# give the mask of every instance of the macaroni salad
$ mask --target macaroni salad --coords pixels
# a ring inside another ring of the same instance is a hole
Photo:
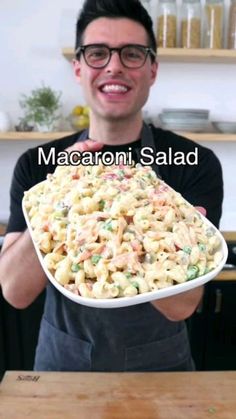
[[[182,196],[157,177],[153,170],[148,166],[143,167],[139,164],[132,166],[105,166],[101,164],[97,166],[58,166],[53,174],[49,174],[46,181],[40,183],[25,193],[23,204],[28,216],[33,233],[33,238],[44,257],[44,264],[58,282],[72,292],[84,297],[99,298],[129,297],[182,283],[196,278],[212,270],[219,264],[223,257],[220,247],[220,240],[216,234],[215,229],[208,226],[194,207],[187,202]]]

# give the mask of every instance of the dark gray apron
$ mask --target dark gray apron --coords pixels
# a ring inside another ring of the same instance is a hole
[[[34,369],[40,371],[48,370],[55,371],[182,371],[193,370],[194,366],[191,356],[187,332],[185,322],[173,322],[168,320],[149,303],[140,304],[135,306],[115,309],[105,309],[91,308],[74,303],[62,295],[50,283],[47,287],[47,294],[44,313],[41,324]],[[141,141],[142,147],[152,147],[155,154],[155,145],[151,128],[144,123],[141,135]],[[80,137],[79,141],[89,138],[86,130]],[[154,165],[155,172],[159,175],[158,168]]]

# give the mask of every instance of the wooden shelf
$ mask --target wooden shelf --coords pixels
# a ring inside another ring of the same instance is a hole
[[[228,141],[232,142],[236,141],[236,132],[235,134],[211,133],[196,133],[180,131],[176,131],[178,134],[197,142],[205,141],[216,142],[224,142]]]
[[[226,241],[229,242],[236,241],[236,231],[224,231],[220,232],[222,233]]]
[[[236,50],[220,49],[195,49],[173,48],[158,48],[158,61],[163,62],[178,62],[185,63],[189,62],[200,63],[236,63]],[[70,61],[74,58],[74,49],[70,47],[66,47],[62,49],[62,53],[65,58]]]
[[[35,132],[16,132],[0,132],[0,140],[15,141],[21,140],[28,141],[26,140],[37,141],[42,140],[48,141],[61,138],[69,135],[73,134],[73,131],[61,132],[51,132],[47,133]],[[206,133],[199,133],[183,132],[175,131],[179,134],[194,141],[199,142],[209,141],[212,142],[220,142],[220,141],[224,142],[228,141],[232,142],[236,142],[236,134]]]
[[[212,280],[217,281],[236,281],[236,270],[234,269],[232,270],[223,270]]]
[[[73,134],[73,132],[72,131],[68,132],[51,132],[47,133],[37,132],[18,132],[12,131],[14,132],[0,132],[0,140],[15,141],[22,140],[20,141],[30,140],[34,141],[42,140],[49,141],[57,139]]]
[[[181,62],[188,63],[186,62],[192,63],[190,62],[198,63],[196,62],[203,63],[236,63],[236,50],[219,49],[221,50],[211,49],[191,49],[175,48],[167,49],[160,48],[158,51],[158,58],[160,62]]]

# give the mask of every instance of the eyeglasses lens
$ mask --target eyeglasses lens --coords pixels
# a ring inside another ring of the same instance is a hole
[[[118,52],[122,63],[125,67],[132,68],[138,68],[145,64],[146,57],[147,53],[145,49],[141,47],[135,46],[125,46],[125,47],[113,49]],[[109,49],[108,47],[104,46],[89,46],[85,48],[84,53],[85,59],[88,65],[94,68],[100,68],[104,67],[108,64],[113,48]]]

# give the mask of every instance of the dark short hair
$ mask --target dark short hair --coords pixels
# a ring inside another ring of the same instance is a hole
[[[139,23],[144,27],[147,33],[149,41],[149,47],[156,51],[157,46],[155,37],[153,29],[153,23],[151,18],[147,11],[143,6],[139,0],[85,0],[81,11],[78,17],[76,25],[76,37],[75,50],[82,45],[84,32],[87,26],[94,20],[101,17],[114,18],[127,18]]]

